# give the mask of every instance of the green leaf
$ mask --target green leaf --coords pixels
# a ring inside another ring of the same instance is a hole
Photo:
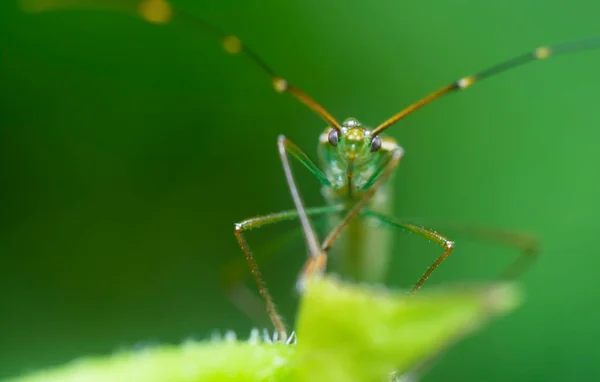
[[[12,382],[60,382],[67,381],[104,382],[183,382],[204,381],[209,382],[232,381],[260,381],[283,380],[289,371],[285,366],[296,348],[280,342],[276,343],[245,341],[222,341],[188,342],[179,346],[162,346],[139,351],[125,352],[106,357],[82,359],[58,368],[31,374]]]
[[[312,285],[303,298],[297,329],[298,339],[297,352],[293,358],[296,380],[307,381],[318,379],[330,381],[364,381],[381,380],[393,370],[403,374],[419,361],[436,354],[454,341],[473,331],[490,318],[513,309],[519,301],[517,290],[509,284],[463,288],[448,288],[419,293],[411,297],[406,294],[360,285],[341,284],[330,280],[323,280]]]
[[[478,328],[489,319],[514,308],[518,301],[517,290],[509,284],[461,288],[443,288],[436,291],[426,291],[410,297],[403,292],[392,292],[367,286],[340,283],[330,278],[310,282],[302,300],[298,320],[298,343],[288,345],[282,342],[273,343],[255,330],[248,341],[229,340],[190,342],[177,346],[163,346],[136,351],[118,353],[111,356],[84,359],[61,367],[40,372],[16,379],[11,382],[98,381],[146,381],[150,382],[209,381],[353,381],[382,381],[389,378],[391,371],[406,372],[419,362],[439,352],[455,341]]]

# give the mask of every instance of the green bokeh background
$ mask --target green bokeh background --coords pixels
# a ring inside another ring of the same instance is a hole
[[[216,328],[247,332],[254,323],[227,301],[219,277],[226,264],[242,257],[232,233],[233,222],[258,214],[292,208],[276,151],[276,135],[284,133],[313,156],[323,122],[288,96],[275,94],[264,76],[243,58],[224,55],[214,41],[174,27],[154,27],[121,13],[65,12],[26,16],[12,0],[0,3],[0,378],[63,362],[83,354],[106,354],[120,348],[206,337]],[[598,244],[600,114],[598,104],[600,52],[595,51],[533,64],[433,104],[389,130],[408,152],[395,179],[396,216],[447,219],[533,232],[544,245],[541,260],[522,279],[528,298],[522,309],[456,347],[438,363],[425,380],[498,381],[547,381],[598,380],[600,295]],[[526,1],[482,2],[477,0],[413,2],[401,1],[223,1],[204,3],[178,1],[182,8],[240,36],[280,73],[312,95],[340,119],[353,115],[371,127],[442,84],[539,45],[598,35],[599,2],[584,0],[566,2]],[[457,251],[431,279],[431,284],[491,278],[510,262],[513,251],[457,238]],[[284,315],[291,323],[297,301],[292,285],[305,256],[300,242],[264,264],[264,275]],[[441,251],[415,236],[400,235],[387,284],[408,287]],[[317,181],[297,170],[305,200],[311,205],[322,204]],[[285,230],[274,228],[249,234],[257,252]]]

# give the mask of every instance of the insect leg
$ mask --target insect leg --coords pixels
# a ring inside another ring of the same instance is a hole
[[[288,157],[288,152],[296,158],[316,176],[324,186],[331,186],[331,182],[327,178],[325,174],[319,169],[301,149],[283,135],[280,135],[278,139],[278,148],[280,157],[285,175],[295,207],[299,217],[306,242],[309,251],[310,257],[303,269],[302,276],[298,281],[297,288],[303,289],[305,280],[313,276],[317,276],[322,274],[326,268],[327,258],[326,251],[322,250],[316,233],[308,216],[295,181]]]
[[[402,229],[406,231],[414,233],[427,239],[443,247],[444,251],[430,266],[415,284],[410,293],[412,294],[418,291],[427,280],[433,272],[452,252],[454,248],[454,242],[443,235],[435,231],[416,224],[402,221],[368,210],[363,210],[362,214],[376,219],[382,223],[393,227]]]
[[[537,258],[539,251],[539,243],[536,238],[524,233],[495,228],[483,227],[479,227],[474,225],[445,222],[436,223],[436,227],[443,227],[444,231],[453,233],[453,236],[463,236],[477,240],[499,245],[507,246],[519,251],[519,255],[506,269],[500,276],[501,279],[514,279],[521,275]]]
[[[286,211],[250,218],[234,224],[234,234],[250,266],[252,273],[259,288],[260,293],[267,306],[267,311],[272,323],[279,333],[280,338],[286,338],[281,335],[285,333],[284,326],[278,314],[274,305],[273,300],[263,280],[251,250],[246,241],[243,232],[264,226],[298,218],[298,213],[295,209]],[[257,303],[256,296],[249,291],[244,285],[238,282],[232,285],[227,281],[227,294],[238,308],[249,316],[255,319],[261,316],[262,308],[257,308],[261,305]],[[311,208],[306,209],[307,216],[319,216],[331,213],[342,212],[346,209],[343,205],[338,205],[334,206],[330,206]],[[232,278],[226,277],[228,281]]]

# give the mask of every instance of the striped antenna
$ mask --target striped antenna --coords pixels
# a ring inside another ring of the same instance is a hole
[[[489,78],[506,71],[523,65],[532,62],[545,59],[553,56],[600,48],[600,37],[586,39],[570,42],[554,46],[545,46],[537,48],[531,51],[484,70],[477,74],[464,77],[439,89],[407,107],[382,123],[374,129],[371,133],[373,137],[377,135],[405,117],[424,106],[448,94],[458,90],[463,90],[484,79]]]
[[[25,0],[20,0],[21,9],[30,13],[35,13],[63,9],[104,9],[124,11],[133,13],[148,22],[156,24],[167,24],[178,23],[185,24],[193,29],[212,35],[222,42],[223,49],[230,54],[243,54],[253,62],[261,70],[270,77],[274,90],[279,93],[288,93],[325,120],[333,128],[341,133],[341,125],[327,110],[299,88],[291,84],[287,80],[280,76],[261,58],[252,50],[245,46],[239,38],[229,34],[199,18],[178,10],[165,0]]]

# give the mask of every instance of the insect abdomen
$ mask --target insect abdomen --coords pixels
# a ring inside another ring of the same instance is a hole
[[[380,282],[384,281],[388,269],[391,247],[391,231],[381,226],[375,219],[359,215],[346,227],[331,249],[330,254],[330,270],[346,279],[363,282]],[[383,186],[374,196],[367,208],[373,211],[386,214],[391,213],[392,207],[390,191],[388,186]],[[329,229],[333,229],[340,221],[343,216],[337,215],[329,219]],[[332,195],[326,196],[327,203],[339,203],[343,201]]]

